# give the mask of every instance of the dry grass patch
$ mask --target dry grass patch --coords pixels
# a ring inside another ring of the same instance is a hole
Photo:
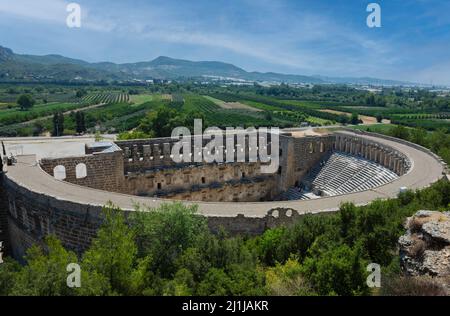
[[[424,224],[431,221],[444,221],[446,220],[444,215],[440,213],[435,213],[428,216],[423,217],[419,217],[415,216],[410,219],[407,224],[407,229],[408,227],[412,234],[413,233],[419,232]]]
[[[447,294],[445,287],[434,278],[428,276],[412,277],[401,276],[401,277],[388,278],[382,281],[381,292],[379,293],[383,296],[446,296]]]

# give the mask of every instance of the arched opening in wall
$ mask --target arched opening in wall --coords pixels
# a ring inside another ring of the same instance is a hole
[[[54,178],[58,180],[62,180],[66,179],[66,170],[64,166],[60,165],[57,165],[53,170]]]
[[[320,152],[323,153],[324,151],[324,143],[322,142],[320,142]]]
[[[242,172],[242,178],[245,178],[246,177],[246,173],[244,172]]]
[[[299,187],[299,181],[297,180],[294,185],[295,187]]]
[[[87,168],[85,164],[83,163],[81,163],[76,165],[76,179],[82,179],[87,177]]]
[[[204,185],[206,182],[206,181],[205,177],[203,177],[202,176],[201,181]]]
[[[278,173],[280,176],[282,172],[282,168],[280,165],[278,169]]]
[[[161,183],[157,183],[157,189],[160,190],[161,190],[162,186]]]
[[[309,143],[308,146],[308,151],[309,153],[313,153],[314,151],[313,143]]]

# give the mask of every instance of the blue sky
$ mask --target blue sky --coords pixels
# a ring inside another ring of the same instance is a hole
[[[426,83],[438,83],[450,85],[450,0],[386,0],[382,1],[338,0],[333,1],[305,0],[142,0],[125,1],[113,0],[77,0],[82,9],[82,28],[73,30],[66,26],[66,6],[70,1],[58,0],[0,0],[0,45],[12,48],[15,52],[43,55],[53,53],[89,61],[133,62],[150,60],[160,55],[193,60],[217,60],[232,63],[249,71],[270,71],[311,75],[316,74],[332,76],[366,76]],[[366,7],[371,2],[377,2],[382,7],[382,28],[368,28],[366,24]]]

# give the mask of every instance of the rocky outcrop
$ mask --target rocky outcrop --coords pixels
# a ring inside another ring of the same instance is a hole
[[[420,210],[413,216],[408,218],[405,224],[407,229],[407,233],[399,238],[399,242],[401,266],[404,272],[410,276],[415,276],[428,275],[434,277],[449,289],[450,287],[449,281],[450,279],[450,212],[443,212]]]

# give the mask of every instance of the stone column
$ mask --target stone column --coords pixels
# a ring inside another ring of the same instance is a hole
[[[153,144],[153,160],[154,166],[159,166],[161,164],[161,160],[160,155],[161,157],[161,152],[159,146],[159,144]]]
[[[129,147],[125,147],[124,150],[124,157],[128,160],[130,157],[131,159],[131,154],[130,149]]]
[[[380,160],[379,158],[380,162],[379,163],[383,166],[385,166],[385,153],[384,149],[381,149],[380,152]]]
[[[133,145],[132,152],[132,156],[133,162],[138,162],[139,160],[139,156],[138,147],[137,145]]]
[[[147,162],[151,160],[151,146],[147,144],[148,145],[143,145],[143,155],[144,161],[148,161]]]
[[[170,149],[170,143],[163,143],[163,157],[164,165],[172,165],[173,163],[173,161],[170,156],[171,152]]]

